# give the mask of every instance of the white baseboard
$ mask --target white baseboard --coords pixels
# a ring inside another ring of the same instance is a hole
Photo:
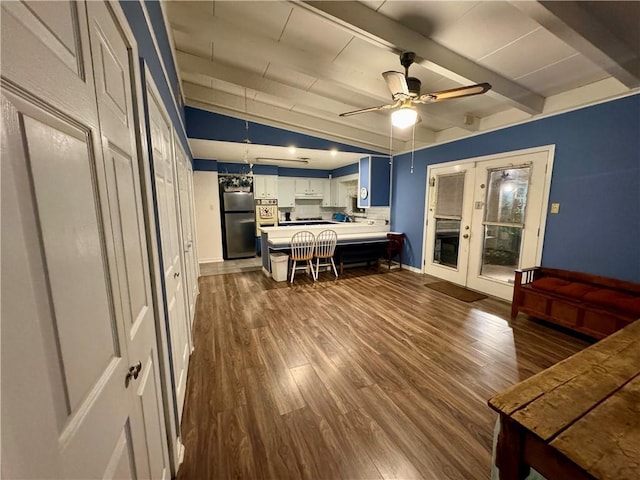
[[[262,271],[267,277],[271,277],[272,276],[270,272],[264,267],[262,267]]]
[[[207,258],[199,259],[198,261],[200,265],[204,264],[209,263],[223,262],[225,260],[221,257],[216,257],[218,258]]]
[[[402,264],[402,268],[410,271],[416,273],[421,274],[423,273],[422,270],[416,267],[410,266],[411,265]]]

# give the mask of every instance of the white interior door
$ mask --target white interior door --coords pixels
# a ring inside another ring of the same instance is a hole
[[[184,277],[185,298],[190,330],[195,316],[195,304],[197,296],[197,279],[195,271],[194,243],[192,227],[193,221],[191,207],[192,205],[189,178],[191,171],[188,167],[189,160],[184,153],[178,143],[177,136],[174,140],[176,159],[176,163],[179,195],[178,195],[182,237],[181,237],[185,276]]]
[[[143,211],[140,171],[148,173],[146,168],[139,168],[135,131],[139,131],[134,122],[131,81],[136,57],[132,53],[130,45],[114,17],[111,8],[101,2],[88,2],[87,7],[101,130],[102,145],[117,263],[117,270],[130,363],[140,369],[137,381],[131,381],[134,393],[134,407],[140,412],[141,426],[132,432],[149,455],[148,465],[137,467],[137,476],[144,478],[168,478],[170,473],[163,415],[159,360],[156,339],[152,290]]]
[[[182,273],[182,247],[180,243],[180,224],[177,207],[178,197],[175,174],[171,129],[169,122],[164,114],[152,85],[148,84],[149,127],[151,134],[153,162],[160,232],[161,246],[166,294],[166,300],[170,339],[174,388],[176,398],[178,426],[181,419],[184,402],[189,355],[190,351],[189,332],[185,303]]]
[[[151,301],[149,272],[132,109],[129,45],[110,10],[103,4],[90,4],[88,16],[83,3],[50,2],[2,3],[2,442],[2,477],[12,478],[169,478],[155,346],[154,307]],[[137,379],[128,376],[134,360],[143,362]],[[114,117],[103,110],[116,104],[119,110]],[[102,75],[102,84],[94,85],[94,63],[96,75]]]
[[[512,299],[514,270],[537,265],[541,257],[543,222],[547,204],[550,173],[548,166],[553,151],[546,148],[494,156],[476,161],[465,161],[458,164],[430,168],[425,249],[425,273],[507,300]]]

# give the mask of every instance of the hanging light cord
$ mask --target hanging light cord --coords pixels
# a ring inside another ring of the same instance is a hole
[[[415,123],[413,124],[412,133],[412,145],[411,160],[411,164],[410,173],[413,174],[414,172],[414,162],[415,142]]]
[[[247,94],[247,90],[245,87],[244,91],[245,123],[245,132],[246,136],[245,141],[245,149],[244,162],[248,164],[248,153],[250,141],[249,136],[249,126],[248,117]],[[252,171],[252,168],[249,169]]]
[[[390,164],[392,164],[393,153],[393,146],[392,148],[393,140],[393,125],[390,121],[390,139],[389,148]]]

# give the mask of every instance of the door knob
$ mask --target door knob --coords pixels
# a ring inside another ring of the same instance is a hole
[[[137,379],[142,368],[142,365],[140,361],[135,365],[134,366],[130,366],[127,374],[125,378],[125,387],[128,387],[130,382],[131,382],[131,379]]]
[[[463,237],[464,239],[468,239],[469,238],[469,234],[464,234]]]

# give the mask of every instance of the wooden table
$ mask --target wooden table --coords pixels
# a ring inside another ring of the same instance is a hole
[[[523,479],[528,473],[531,466],[548,479],[587,479],[640,480],[640,319],[632,324],[569,358],[491,398],[488,405],[500,414],[501,430],[498,440],[496,465],[500,471],[500,480]]]

